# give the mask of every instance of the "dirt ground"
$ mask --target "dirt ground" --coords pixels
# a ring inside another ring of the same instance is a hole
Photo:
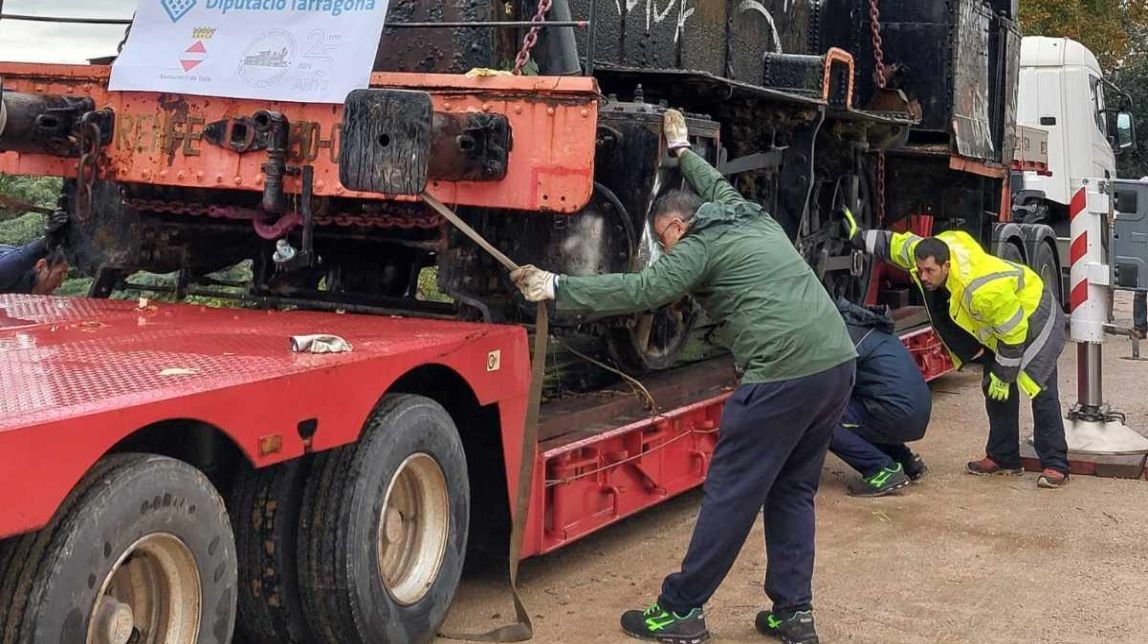
[[[926,480],[897,496],[868,501],[845,496],[848,467],[831,456],[827,462],[818,501],[817,563],[814,581],[815,615],[823,642],[1105,642],[1148,642],[1148,481],[1077,477],[1062,491],[1037,490],[1033,473],[1020,478],[978,478],[962,473],[965,461],[982,456],[987,427],[978,375],[971,370],[942,379],[934,385],[934,415],[927,437],[915,446],[931,468]],[[521,588],[535,620],[537,642],[625,642],[617,620],[623,609],[644,607],[656,598],[662,577],[676,567],[687,546],[701,497],[695,491],[610,528],[554,554],[523,563]],[[764,541],[759,522],[729,576],[707,608],[707,620],[716,642],[766,642],[753,628],[754,614],[763,607]],[[1113,337],[1105,346],[1105,399],[1128,414],[1129,424],[1148,431],[1148,398],[1141,389],[1148,380],[1148,362],[1130,362],[1131,342]],[[451,629],[488,629],[510,620],[513,610],[494,579],[466,578],[447,623]],[[1075,401],[1075,347],[1070,344],[1060,362],[1061,399],[1066,407]],[[1130,318],[1128,299],[1119,299],[1117,317]],[[1031,414],[1022,417],[1022,434],[1031,433]]]

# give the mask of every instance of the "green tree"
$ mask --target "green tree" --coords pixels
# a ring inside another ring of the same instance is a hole
[[[0,194],[13,199],[41,207],[49,208],[55,206],[61,187],[61,180],[57,178],[30,177],[7,175],[0,175]],[[29,242],[42,234],[44,222],[43,215],[16,211],[0,206],[0,244],[18,245]]]
[[[1136,145],[1133,150],[1118,157],[1118,177],[1137,179],[1148,175],[1148,54],[1138,53],[1129,57],[1125,62],[1112,76],[1113,82],[1129,94],[1133,103],[1132,113],[1135,125]]]
[[[1026,35],[1039,35],[1070,38],[1081,42],[1096,55],[1103,69],[1112,71],[1120,67],[1130,53],[1138,50],[1143,42],[1142,37],[1148,27],[1148,3],[1144,0],[1020,0],[1020,22],[1022,32]]]

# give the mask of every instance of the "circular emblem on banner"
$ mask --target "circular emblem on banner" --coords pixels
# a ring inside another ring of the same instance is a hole
[[[238,72],[243,81],[252,87],[261,88],[273,85],[282,80],[291,69],[296,55],[296,42],[290,33],[282,29],[271,29],[258,36],[240,58]]]

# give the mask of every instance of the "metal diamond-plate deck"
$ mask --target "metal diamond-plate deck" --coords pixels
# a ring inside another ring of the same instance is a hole
[[[136,302],[0,295],[0,432],[98,410],[113,409],[371,359],[449,346],[490,332],[490,327],[402,318],[306,312],[274,312],[168,305],[139,310]],[[293,354],[289,350],[290,335],[332,332],[347,339],[354,347],[353,353],[334,355]]]

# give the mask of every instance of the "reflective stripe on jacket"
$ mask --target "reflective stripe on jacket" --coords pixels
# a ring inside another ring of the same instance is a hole
[[[950,249],[950,270],[945,287],[951,294],[948,314],[954,322],[996,355],[991,370],[1001,380],[1009,383],[1030,380],[1043,389],[1064,346],[1064,322],[1063,313],[1036,273],[1027,267],[990,255],[965,231],[947,231],[937,235]],[[911,233],[894,233],[886,231],[867,231],[865,239],[868,251],[909,272],[920,288],[914,255],[915,246],[923,239]]]

